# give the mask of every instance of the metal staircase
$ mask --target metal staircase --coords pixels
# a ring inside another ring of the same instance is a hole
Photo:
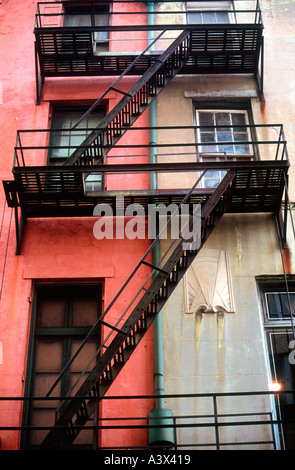
[[[182,68],[188,59],[189,55],[189,46],[190,32],[185,30],[177,38],[166,50],[163,54],[156,58],[155,61],[127,93],[117,90],[124,95],[117,105],[112,109],[95,130],[90,133],[87,137],[65,162],[64,165],[93,165],[103,162],[105,156],[102,147],[103,145],[112,148],[124,134],[165,87]]]
[[[264,210],[271,196],[271,203],[281,201],[283,166],[276,163],[275,169],[267,162],[266,169],[262,164],[257,171],[252,171],[252,164],[228,163],[225,176],[215,190],[200,195],[201,217],[200,243],[187,248],[187,244],[193,240],[182,236],[171,244],[163,260],[156,267],[149,262],[152,247],[159,242],[159,236],[152,244],[131,274],[122,288],[96,323],[48,392],[46,398],[50,395],[81,351],[88,340],[102,325],[111,331],[112,339],[101,345],[90,362],[94,364],[79,380],[74,393],[70,392],[57,410],[56,420],[41,444],[40,449],[69,449],[94,412],[98,403],[104,396],[148,330],[224,213],[230,209],[236,211],[248,210],[252,208]],[[98,170],[98,164],[102,170],[113,165],[104,165],[107,152],[112,148],[148,107],[149,105],[178,73],[188,66],[192,49],[192,35],[190,29],[184,29],[163,54],[153,57],[153,62],[130,90],[126,93],[112,86],[113,90],[123,94],[122,98],[97,127],[86,138],[65,162],[62,168],[45,168],[51,173],[57,172],[62,184],[57,187],[62,189],[62,196],[68,204],[75,197],[73,204],[76,216],[79,209],[79,202],[83,194],[83,205],[86,201],[92,211],[94,204],[90,197],[83,193],[83,179],[85,175]],[[14,169],[15,181],[5,183],[7,198],[11,207],[18,207],[25,202],[27,215],[29,209],[40,207],[44,213],[44,207],[51,204],[50,195],[44,195],[39,169],[24,167]],[[151,269],[148,278],[132,300],[133,306],[122,313],[119,323],[113,324],[109,319],[108,314],[113,303],[135,277],[140,266],[147,266]],[[209,164],[196,183],[186,195],[179,207],[190,199],[201,179],[209,168]],[[64,186],[64,180],[73,182],[69,197]],[[59,216],[65,213],[48,212],[47,215]],[[187,233],[191,234],[192,222],[190,218]],[[44,181],[49,178],[46,172]],[[30,191],[33,184],[33,197]],[[17,187],[19,192],[17,201]]]
[[[80,387],[75,396],[61,407],[58,419],[45,438],[40,449],[68,449],[76,438],[89,419],[94,410],[95,406],[108,390],[111,385],[128,360],[183,276],[226,210],[229,203],[236,173],[234,170],[228,170],[227,174],[201,209],[201,221],[198,245],[190,245],[191,249],[187,249],[187,243],[193,243],[192,226],[192,220],[187,225],[190,238],[185,236],[174,242],[167,251],[167,258],[162,265],[154,266],[146,261],[151,249],[143,257],[127,281],[127,285],[137,273],[138,267],[145,264],[152,268],[156,275],[148,287],[142,287],[140,291],[141,297],[122,326],[118,328],[104,321],[106,311],[94,326],[90,335],[102,324],[116,332],[114,338],[106,348],[104,353],[96,361],[94,367]],[[186,202],[197,182],[184,199]],[[47,395],[49,395],[57,384],[56,382]],[[76,354],[82,350],[82,344]],[[185,238],[186,245],[182,244]],[[205,174],[206,170],[199,179]],[[157,238],[154,243],[158,242]]]
[[[187,251],[183,249],[181,240],[162,268],[156,267],[147,262],[147,253],[138,265],[146,264],[156,270],[156,275],[148,288],[143,287],[141,293],[143,293],[140,300],[123,325],[118,328],[104,321],[106,311],[92,329],[89,335],[103,324],[117,334],[96,362],[94,368],[80,387],[75,397],[61,407],[55,425],[49,432],[41,445],[42,449],[69,448],[93,412],[99,398],[105,394],[127,361],[182,277],[200,248]],[[124,94],[121,100],[98,126],[82,143],[65,162],[64,166],[78,165],[83,167],[105,163],[105,153],[112,148],[162,90],[182,68],[188,59],[190,31],[183,31],[161,56],[148,69],[139,79],[127,94],[111,87]],[[204,206],[202,212],[203,219],[201,241],[201,247],[224,212],[230,185],[235,175],[235,171],[229,170],[223,181],[215,191],[211,198]],[[71,359],[70,364],[83,348],[84,341]],[[136,268],[127,283],[136,275]],[[49,396],[56,384],[48,392]],[[186,201],[192,191],[185,197]]]

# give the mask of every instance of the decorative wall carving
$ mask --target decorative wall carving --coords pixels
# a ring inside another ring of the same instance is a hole
[[[234,312],[234,308],[232,286],[228,254],[225,250],[205,249],[203,248],[191,265],[184,278],[185,302],[185,313],[213,313],[226,312],[230,313]]]

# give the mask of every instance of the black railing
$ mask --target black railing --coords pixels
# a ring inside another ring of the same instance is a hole
[[[234,2],[234,10],[218,10],[218,5],[212,9],[181,10],[165,9],[165,3],[163,8],[151,10],[144,6],[142,11],[115,11],[95,13],[94,8],[98,3],[93,2],[88,13],[80,13],[84,17],[83,26],[74,26],[74,22],[67,20],[76,13],[63,10],[63,2],[42,2],[38,4],[34,31],[36,39],[35,44],[36,85],[37,89],[37,105],[40,101],[42,86],[45,77],[70,76],[103,76],[120,75],[159,33],[163,36],[154,47],[129,71],[129,75],[140,76],[154,63],[158,55],[168,47],[181,31],[187,30],[190,35],[190,55],[182,69],[182,74],[219,73],[248,73],[254,75],[257,81],[261,100],[263,96],[263,23],[259,1],[250,0],[246,2]],[[210,15],[213,19],[197,20],[187,15],[195,14]],[[227,15],[226,21],[218,21],[217,14]]]
[[[192,450],[205,448],[215,450],[225,450],[245,449],[268,450],[295,450],[295,440],[287,439],[295,430],[295,419],[282,417],[281,406],[285,396],[293,397],[294,406],[295,390],[285,390],[280,392],[264,391],[217,393],[179,394],[169,394],[161,395],[167,406],[172,411],[169,420],[163,423],[160,411],[157,418],[133,414],[114,412],[115,409],[121,410],[123,401],[127,402],[126,411],[129,400],[138,405],[144,400],[153,410],[153,401],[160,396],[151,395],[129,396],[114,396],[100,397],[103,416],[96,414],[83,429],[89,431],[93,431],[93,437],[92,448],[98,450],[97,436],[103,437],[105,432],[104,442],[109,442],[98,449],[103,450],[136,450],[141,449],[156,450],[167,449],[167,443],[151,442],[148,437],[150,430],[163,429],[173,430],[173,439],[169,447],[176,450]],[[23,437],[34,431],[49,431],[51,427],[40,422],[33,425],[24,421],[22,425],[11,425],[2,418],[0,428],[2,448],[5,448],[5,442],[12,432],[21,432]],[[5,410],[5,403],[11,407],[11,402],[18,402],[20,410],[23,404],[30,408],[38,400],[40,407],[46,408],[45,403],[57,399],[67,400],[67,397],[46,398],[42,397],[0,397],[0,407]],[[179,413],[178,408],[186,404],[198,412],[191,413]],[[126,436],[123,445],[119,446],[115,444],[122,435]],[[112,402],[112,411],[108,413],[104,407],[107,402]],[[135,437],[137,432],[142,432],[140,442]],[[135,431],[127,435],[132,437],[127,437],[126,430]]]
[[[78,13],[89,21],[89,24],[77,27],[80,29],[91,28],[92,32],[98,29],[101,31],[115,31],[130,30],[130,26],[136,30],[143,30],[142,26],[134,24],[134,17],[141,18],[145,20],[150,16],[154,17],[157,16],[157,26],[153,25],[157,31],[158,26],[175,29],[167,19],[178,14],[176,18],[177,23],[183,26],[187,24],[187,15],[198,13],[206,14],[225,13],[232,16],[232,21],[236,24],[262,24],[262,15],[260,5],[258,0],[234,0],[232,9],[220,8],[220,2],[217,0],[210,1],[211,8],[208,7],[208,1],[204,8],[200,8],[200,4],[205,3],[205,0],[195,0],[188,2],[197,4],[188,10],[185,6],[185,1],[182,9],[165,9],[166,5],[171,6],[178,1],[167,1],[161,2],[155,2],[155,9],[143,11],[117,11],[113,10],[107,11],[95,11],[100,2],[94,1],[87,2],[89,8],[88,12],[82,11]],[[38,2],[35,18],[35,28],[47,28],[64,27],[64,18],[77,15],[77,11],[67,11],[63,10],[63,4],[55,2]],[[128,19],[123,26],[116,26],[112,25],[112,19],[119,15]],[[108,26],[97,23],[97,13],[101,16],[109,17],[111,20]],[[162,3],[165,7],[162,9],[157,8],[157,3]],[[106,3],[111,5],[119,2],[111,0]],[[75,3],[68,1],[67,6]],[[131,1],[123,3],[135,3]],[[210,19],[207,19],[209,25]]]
[[[242,125],[201,126],[145,127],[128,128],[127,132],[133,132],[132,142],[136,141],[136,133],[153,129],[161,133],[161,143],[156,144],[157,152],[153,154],[155,161],[169,163],[175,162],[175,155],[179,157],[177,161],[181,162],[190,157],[192,161],[205,162],[209,159],[219,161],[221,167],[223,162],[248,158],[254,161],[262,161],[266,160],[279,161],[283,160],[289,162],[288,148],[283,126],[279,124],[257,125]],[[48,154],[55,152],[63,156],[63,151],[67,150],[68,155],[75,151],[78,145],[50,145],[53,136],[74,137],[77,142],[77,136],[81,135],[82,142],[87,134],[97,129],[94,128],[65,129],[57,128],[54,129],[18,130],[14,152],[14,158],[13,167],[38,167],[43,166],[46,172]],[[150,156],[149,149],[155,149],[155,143],[140,144],[123,144],[117,143],[115,147],[116,153],[110,152],[112,138],[119,132],[117,127],[110,129],[102,130],[101,144],[96,147],[97,154],[107,153],[108,162],[112,164],[112,159],[124,159],[124,163],[128,163],[128,158],[137,159],[141,162]],[[217,136],[214,142],[202,138],[202,142],[198,139],[187,139],[183,143],[183,132],[190,132],[194,134],[202,131],[213,133]],[[237,139],[241,129],[244,140],[218,140],[217,131],[225,129],[225,134],[235,130]],[[172,132],[174,136],[179,132],[179,144],[170,142]],[[248,146],[247,152],[242,153],[242,146]],[[231,147],[236,147],[239,153],[233,151]],[[121,131],[125,130],[123,125]]]

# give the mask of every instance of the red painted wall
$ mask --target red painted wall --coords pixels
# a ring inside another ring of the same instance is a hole
[[[0,339],[3,351],[0,366],[0,397],[21,397],[24,392],[30,323],[32,284],[37,281],[55,282],[61,280],[101,280],[104,284],[104,303],[106,307],[148,247],[149,240],[96,240],[93,235],[94,218],[42,219],[28,220],[25,229],[21,255],[15,256],[15,228],[13,211],[6,206],[4,192],[1,188],[0,199],[1,238],[0,245],[0,284],[1,288],[0,319]],[[35,105],[34,35],[33,30],[36,2],[26,2],[26,9],[23,0],[10,0],[0,4],[1,23],[0,28],[1,39],[0,43],[2,100],[0,106],[0,159],[2,179],[12,179],[13,152],[17,129],[32,129],[49,128],[50,104],[60,102],[92,103],[112,83],[113,79],[95,77],[91,78],[46,79],[40,106]],[[153,333],[151,329],[109,391],[110,395],[153,394]],[[22,421],[21,404],[16,401],[0,401],[0,426],[20,426]],[[107,185],[109,189],[148,187],[148,175],[139,175],[135,178],[112,178]],[[117,407],[118,413],[136,413],[140,416],[147,416],[153,404],[142,401],[135,407],[129,402]],[[19,433],[15,431],[0,431],[1,449],[19,449]],[[39,155],[32,154],[26,158],[27,165],[44,164]],[[112,91],[108,101],[110,110],[122,96]],[[149,138],[147,131],[139,131],[137,140],[142,144],[148,144]],[[148,111],[137,122],[137,126],[148,126]],[[146,443],[146,432],[138,433],[135,444]],[[103,445],[114,445],[109,434],[102,438]],[[134,79],[128,78],[123,82],[126,90],[134,83]],[[105,416],[110,404],[102,404],[101,414]],[[114,436],[116,442],[124,443],[125,437]],[[126,135],[123,142],[131,142],[133,137]],[[139,275],[136,281],[138,287],[142,279]],[[139,10],[147,8],[142,4],[138,5]],[[129,301],[126,295],[123,304]],[[142,44],[136,44],[136,48],[140,48]],[[136,22],[143,21],[141,16]]]

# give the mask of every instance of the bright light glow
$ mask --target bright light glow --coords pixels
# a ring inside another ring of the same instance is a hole
[[[279,391],[281,388],[281,384],[280,384],[277,382],[273,382],[272,385],[272,390],[275,391]]]

